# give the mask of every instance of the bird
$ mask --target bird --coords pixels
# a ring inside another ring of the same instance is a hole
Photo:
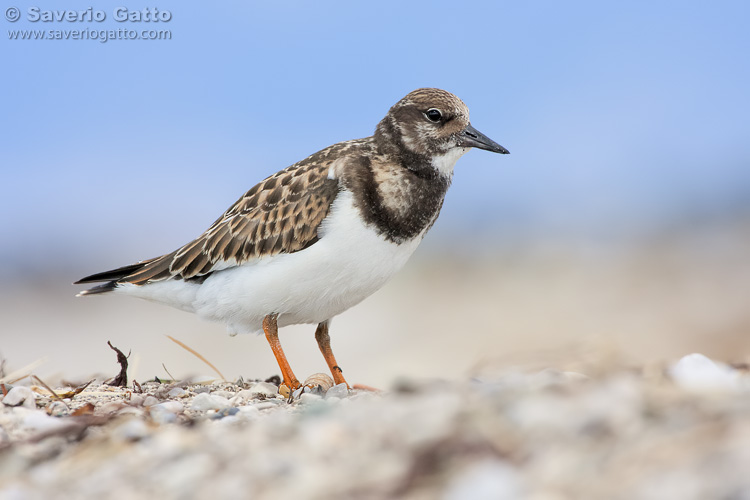
[[[510,152],[470,125],[468,107],[455,94],[436,88],[422,88],[412,91],[393,105],[376,127],[373,136],[336,143],[264,179],[245,193],[200,236],[171,253],[82,278],[73,284],[103,283],[78,293],[83,296],[111,293],[138,297],[194,313],[205,319],[225,323],[230,334],[264,333],[282,373],[282,384],[294,391],[302,386],[291,368],[279,340],[278,328],[296,324],[316,324],[315,338],[336,384],[349,386],[331,348],[329,330],[332,318],[358,304],[383,286],[404,265],[438,217],[458,159],[472,147],[504,155]]]

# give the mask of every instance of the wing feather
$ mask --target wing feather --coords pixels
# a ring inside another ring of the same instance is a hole
[[[261,182],[246,193],[215,222],[203,235],[172,253],[156,259],[144,268],[118,281],[140,284],[171,278],[191,279],[206,275],[216,270],[238,265],[248,261],[284,253],[292,253],[308,247],[316,241],[318,227],[327,215],[339,189],[338,180],[327,178],[327,164],[311,167],[291,167]],[[297,172],[302,168],[308,168],[307,175],[303,177]]]

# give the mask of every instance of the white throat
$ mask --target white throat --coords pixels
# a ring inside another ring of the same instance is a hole
[[[467,152],[470,148],[455,147],[444,154],[439,156],[434,156],[432,159],[432,165],[437,171],[446,176],[452,176],[455,164],[460,157]]]

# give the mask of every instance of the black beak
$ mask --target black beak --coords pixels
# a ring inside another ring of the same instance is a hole
[[[470,124],[459,134],[459,147],[472,147],[486,150],[502,154],[509,154],[509,151],[486,136],[477,130]]]

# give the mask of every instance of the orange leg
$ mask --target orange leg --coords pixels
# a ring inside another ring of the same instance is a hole
[[[294,374],[287,360],[278,338],[277,314],[266,315],[263,321],[262,326],[268,341],[282,373],[283,383],[293,391],[302,386]]]
[[[328,332],[328,321],[318,324],[316,331],[315,336],[320,349],[327,363],[336,385],[343,383],[349,388],[349,385],[344,378],[341,369],[337,364],[335,357],[330,346],[330,338]]]

